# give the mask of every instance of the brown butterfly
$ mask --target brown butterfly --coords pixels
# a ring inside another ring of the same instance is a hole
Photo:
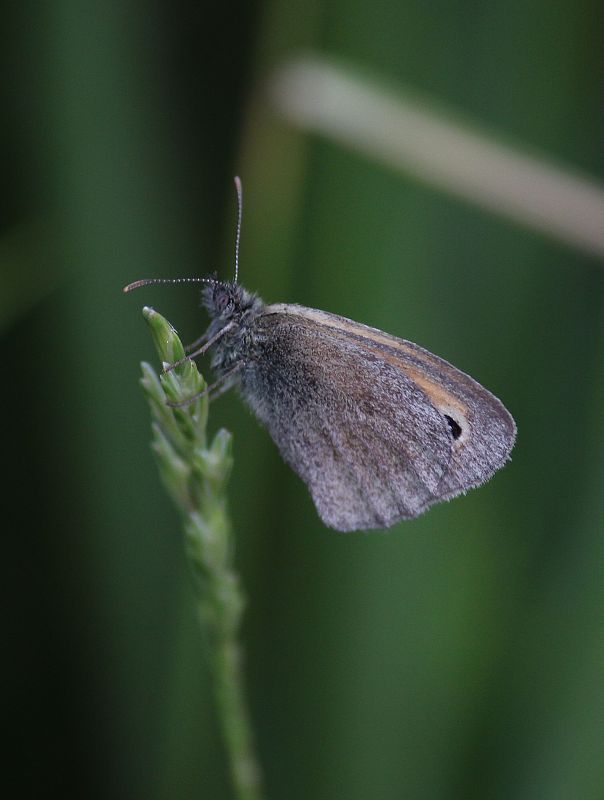
[[[342,531],[388,527],[401,520],[417,516],[433,504],[451,498],[487,481],[507,460],[517,435],[514,420],[500,401],[477,382],[447,362],[412,343],[334,314],[291,304],[268,305],[237,283],[237,269],[234,282],[223,282],[214,278],[146,279],[127,286],[125,291],[152,283],[205,282],[202,297],[212,321],[189,358],[211,350],[212,368],[218,379],[210,389],[213,397],[234,386],[266,427],[286,462],[306,482],[323,523]],[[241,198],[236,248],[238,252],[241,217]]]

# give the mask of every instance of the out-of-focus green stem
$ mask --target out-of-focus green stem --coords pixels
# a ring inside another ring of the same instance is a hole
[[[239,633],[244,601],[238,578],[233,566],[234,541],[227,507],[226,488],[232,465],[231,433],[220,429],[208,446],[207,437],[208,397],[200,397],[183,408],[171,408],[167,402],[181,402],[202,392],[206,385],[193,362],[188,361],[160,377],[147,363],[142,363],[143,377],[141,382],[151,408],[153,437],[152,446],[164,485],[181,513],[185,534],[186,550],[196,583],[199,617],[206,636],[212,668],[218,713],[228,754],[236,800],[262,800],[260,769],[255,755],[250,719],[245,698]],[[184,357],[184,349],[174,329],[161,315],[149,308],[143,310],[162,363],[173,363]]]

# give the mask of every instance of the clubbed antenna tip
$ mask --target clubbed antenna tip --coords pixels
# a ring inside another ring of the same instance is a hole
[[[203,283],[214,284],[218,282],[215,279],[206,277],[182,277],[180,278],[157,278],[141,279],[127,285],[123,288],[123,292],[127,293],[133,290],[144,286],[156,284],[168,284],[191,283]]]

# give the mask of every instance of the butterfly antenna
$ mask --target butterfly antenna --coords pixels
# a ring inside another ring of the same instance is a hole
[[[191,283],[202,283],[215,284],[219,282],[215,279],[206,277],[183,277],[179,278],[157,278],[141,279],[129,284],[123,288],[123,292],[127,293],[140,287],[155,284],[168,284]]]
[[[239,254],[241,230],[243,205],[242,183],[239,177],[235,176],[234,181],[237,193],[238,213],[236,235],[235,258],[235,277],[234,282],[238,283],[239,261]]]
[[[135,289],[145,286],[156,284],[202,283],[215,284],[219,282],[216,279],[204,277],[184,277],[182,278],[158,278],[142,279],[129,284],[123,288],[123,292],[127,293]],[[235,258],[235,275],[234,282],[238,283],[239,261],[239,254],[241,231],[243,204],[242,184],[239,177],[235,176],[234,180],[237,194],[238,211],[236,235]]]

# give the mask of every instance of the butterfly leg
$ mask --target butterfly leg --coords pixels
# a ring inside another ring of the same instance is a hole
[[[167,405],[173,408],[182,408],[187,406],[206,395],[210,395],[210,401],[214,400],[233,386],[235,382],[233,379],[238,371],[242,369],[244,362],[242,361],[236,364],[227,372],[216,381],[208,386],[202,391],[180,402],[167,402]]]
[[[185,352],[188,353],[194,350],[200,346],[204,344],[207,338],[207,330],[200,337],[190,344],[185,346]]]
[[[212,388],[216,387],[215,391],[210,393],[209,399],[211,403],[224,394],[236,384],[235,373],[242,369],[243,363],[238,364],[228,373],[221,380],[214,383]]]
[[[234,327],[234,323],[230,323],[221,329],[212,337],[200,347],[177,361],[169,365],[164,369],[164,373],[166,373],[181,365],[202,355],[230,330]],[[194,342],[192,346],[196,346],[197,342]],[[199,341],[203,340],[205,336],[200,339]]]

